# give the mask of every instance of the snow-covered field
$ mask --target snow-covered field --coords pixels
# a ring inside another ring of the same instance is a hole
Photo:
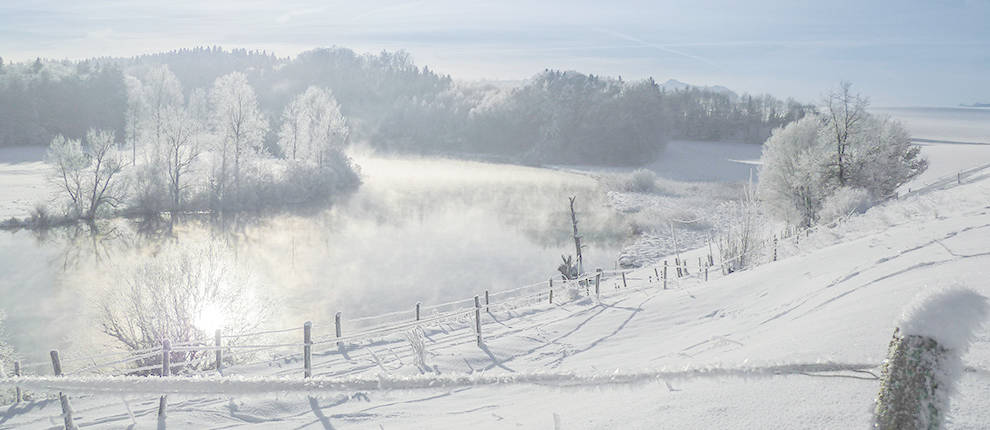
[[[48,170],[44,162],[45,149],[36,147],[12,147],[8,148],[0,148],[0,177],[2,181],[0,188],[0,221],[13,217],[25,217],[37,203],[47,203],[53,196],[53,185],[48,181],[47,174]]]

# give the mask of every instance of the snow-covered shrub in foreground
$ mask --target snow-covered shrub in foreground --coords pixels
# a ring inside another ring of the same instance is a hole
[[[968,349],[973,336],[983,323],[988,313],[987,299],[974,291],[962,288],[953,288],[921,295],[907,308],[901,318],[889,347],[888,356],[883,365],[880,391],[877,398],[874,420],[875,428],[887,430],[935,429],[943,427],[951,395],[962,372],[962,356]]]
[[[852,214],[863,213],[872,206],[873,200],[869,192],[863,189],[850,187],[842,187],[826,198],[819,213],[819,221],[826,224],[829,224]]]
[[[725,216],[718,225],[716,239],[718,246],[723,273],[730,273],[753,266],[756,260],[763,252],[763,243],[767,236],[768,227],[764,210],[751,185],[747,185],[744,189],[742,198],[737,202],[728,202],[720,205],[719,209]]]
[[[103,332],[130,351],[159,347],[165,338],[175,344],[212,338],[213,330],[220,329],[227,335],[250,332],[264,323],[271,309],[270,300],[261,296],[262,292],[252,277],[237,264],[232,253],[225,247],[217,245],[168,244],[156,254],[139,258],[122,267],[118,267],[108,280],[109,290],[99,303],[100,321]],[[191,351],[173,353],[172,362],[194,361],[183,368],[172,369],[176,374],[210,365],[209,359],[198,363],[197,358],[208,358],[212,352]],[[136,364],[144,366],[160,362],[160,357],[153,357]],[[237,343],[237,339],[229,339],[231,343]]]

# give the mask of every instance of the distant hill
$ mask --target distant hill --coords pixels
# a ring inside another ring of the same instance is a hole
[[[972,104],[960,104],[961,107],[971,107],[986,108],[990,107],[990,103],[974,103]]]

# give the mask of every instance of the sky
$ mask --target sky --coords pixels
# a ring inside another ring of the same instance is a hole
[[[674,79],[698,85],[724,85],[740,93],[765,93],[812,102],[844,79],[879,106],[949,106],[990,100],[990,0],[728,1],[680,0],[630,1],[557,1],[519,0],[478,1],[188,0],[158,1],[0,0],[0,56],[7,61],[29,61],[36,57],[79,59],[98,56],[127,56],[203,45],[268,50],[287,57],[315,47],[340,46],[363,52],[405,49],[417,63],[458,79],[521,80],[549,68],[635,79],[651,76],[660,81]]]

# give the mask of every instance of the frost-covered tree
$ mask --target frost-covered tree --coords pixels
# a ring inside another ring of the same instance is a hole
[[[127,145],[131,147],[131,165],[136,164],[137,158],[137,147],[142,137],[145,118],[147,112],[143,86],[142,82],[134,76],[126,75],[124,78],[127,91],[127,108],[125,112],[125,132],[124,140]]]
[[[256,95],[243,73],[235,72],[217,78],[210,92],[209,96],[212,107],[211,122],[216,138],[216,148],[219,165],[214,173],[214,184],[218,197],[222,200],[227,192],[228,185],[233,186],[235,192],[239,189],[242,172],[242,165],[249,159],[264,153],[264,137],[268,129],[268,122],[259,109]]]
[[[841,82],[838,88],[830,92],[824,99],[824,117],[828,132],[829,138],[834,150],[834,174],[840,186],[845,186],[848,178],[850,160],[847,154],[849,150],[852,137],[864,129],[864,122],[869,115],[866,110],[869,104],[868,98],[851,92],[852,83],[848,82]]]
[[[53,139],[46,157],[54,170],[54,179],[67,199],[71,215],[87,221],[93,221],[101,210],[107,207],[115,207],[125,198],[126,190],[121,174],[124,164],[123,156],[117,151],[114,133],[110,131],[91,129],[87,134],[84,142],[74,139],[67,139],[60,135]]]
[[[871,116],[864,119],[862,129],[850,138],[846,185],[867,190],[873,198],[882,199],[893,195],[900,186],[917,176],[927,169],[928,163],[920,154],[920,147],[912,143],[908,132],[900,122],[885,116]]]
[[[295,97],[286,107],[282,115],[282,127],[279,133],[279,145],[288,158],[295,160],[310,160],[321,166],[327,164],[331,158],[332,153],[340,151],[346,143],[349,136],[349,128],[337,102],[332,93],[327,89],[311,86],[303,93]]]
[[[149,143],[156,146],[160,143],[166,112],[170,108],[184,105],[184,98],[180,82],[166,65],[158,65],[150,68],[145,74],[143,82],[143,104],[141,108],[145,110],[145,118]]]
[[[190,116],[184,108],[178,107],[171,107],[166,109],[162,117],[163,118],[161,142],[157,151],[161,162],[160,166],[164,167],[167,177],[169,194],[173,211],[181,210],[182,197],[189,184],[187,177],[194,163],[202,151],[197,134],[200,132],[199,122]]]
[[[927,162],[920,154],[920,149],[912,144],[908,133],[900,123],[885,117],[874,116],[865,111],[866,98],[850,95],[848,83],[844,83],[841,88],[826,99],[825,113],[821,115],[810,115],[783,128],[775,130],[764,145],[760,174],[759,195],[773,214],[793,224],[807,226],[818,222],[823,205],[840,188],[850,196],[862,189],[868,195],[871,203],[888,198],[902,185],[922,173],[927,167]],[[831,210],[838,208],[839,200],[833,199]]]
[[[764,144],[757,190],[757,194],[769,211],[784,220],[796,225],[808,226],[816,222],[823,200],[827,194],[824,164],[830,155],[829,148],[821,135],[822,127],[820,119],[814,116],[808,116],[783,128],[774,130],[771,136]]]

